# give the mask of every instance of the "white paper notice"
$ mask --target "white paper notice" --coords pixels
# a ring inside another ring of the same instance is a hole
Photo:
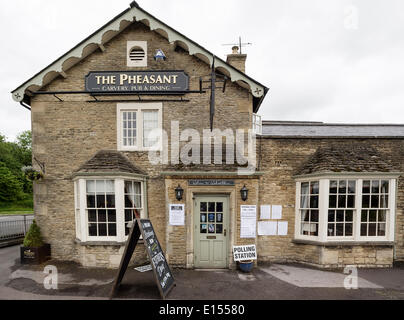
[[[274,220],[278,220],[282,219],[282,206],[277,205],[273,205],[272,208],[272,219]]]
[[[257,220],[257,207],[255,206],[241,206],[241,224],[240,237],[243,238],[256,238]]]
[[[287,236],[288,234],[288,222],[286,221],[279,221],[278,224],[278,235],[281,236]]]
[[[258,235],[261,236],[275,236],[277,235],[277,231],[278,223],[274,221],[262,221],[258,223]]]
[[[260,219],[263,220],[270,220],[271,218],[271,206],[267,205],[263,205],[262,207],[261,205]]]
[[[181,204],[180,205],[176,204],[176,205],[171,204],[170,207],[170,213],[169,218],[171,227],[172,226],[184,226],[185,224],[185,205]]]

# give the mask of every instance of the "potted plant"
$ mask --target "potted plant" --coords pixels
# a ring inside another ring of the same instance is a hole
[[[23,246],[21,248],[21,264],[41,264],[46,261],[50,259],[51,255],[51,249],[49,244],[45,244],[42,238],[40,229],[35,220],[34,220],[24,240]]]
[[[252,260],[248,260],[244,261],[240,261],[239,263],[239,267],[242,272],[249,273],[252,271],[254,265],[254,261]]]
[[[37,181],[43,178],[44,176],[45,175],[41,172],[34,169],[30,166],[25,166],[27,167],[23,167],[22,170],[24,173],[26,177],[29,181]]]

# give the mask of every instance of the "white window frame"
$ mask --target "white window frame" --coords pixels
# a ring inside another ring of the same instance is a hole
[[[322,176],[300,177],[296,179],[295,231],[295,240],[305,240],[322,243],[333,242],[376,242],[393,242],[395,238],[396,195],[397,193],[397,182],[398,176],[368,175],[335,175],[331,176]],[[361,224],[362,198],[362,182],[365,180],[389,180],[389,207],[386,219],[386,236],[380,237],[367,237],[361,236],[360,230]],[[329,190],[330,182],[336,180],[356,180],[356,194],[353,224],[353,237],[336,237],[328,236],[328,221],[329,199]],[[312,236],[302,235],[300,231],[301,225],[300,203],[301,193],[301,184],[305,182],[313,182],[318,180],[320,185],[319,211],[319,236]]]
[[[122,243],[127,241],[128,236],[125,235],[125,193],[124,191],[125,181],[130,181],[141,182],[142,202],[143,208],[141,212],[141,218],[146,219],[148,216],[147,207],[146,180],[142,178],[128,177],[88,176],[90,177],[79,177],[74,180],[75,198],[77,201],[79,198],[79,209],[77,204],[75,205],[76,215],[76,238],[82,242],[90,242],[94,243],[99,242],[117,242]],[[114,180],[115,196],[116,224],[117,222],[117,235],[114,237],[98,237],[89,236],[89,227],[87,205],[87,181],[93,181],[96,180]]]
[[[163,104],[161,103],[121,103],[117,105],[117,137],[118,151],[162,151],[163,131],[163,114],[162,116]],[[144,141],[143,118],[143,111],[154,111],[158,111],[158,127],[161,131],[159,138],[159,143],[152,147],[144,147]],[[137,124],[137,142],[136,146],[123,146],[123,112],[136,112],[137,116],[136,122]]]

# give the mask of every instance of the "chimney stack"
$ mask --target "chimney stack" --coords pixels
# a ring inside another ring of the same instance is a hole
[[[234,46],[232,49],[232,54],[229,54],[227,57],[227,63],[239,70],[245,73],[247,56],[246,54],[240,54],[240,49],[238,46]]]

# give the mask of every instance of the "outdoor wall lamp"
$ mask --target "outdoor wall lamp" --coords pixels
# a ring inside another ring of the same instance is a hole
[[[240,191],[242,200],[245,201],[247,201],[248,197],[248,192],[250,191],[246,188],[245,184],[244,186]]]
[[[179,201],[183,199],[184,191],[179,184],[178,187],[175,189],[176,199]]]

